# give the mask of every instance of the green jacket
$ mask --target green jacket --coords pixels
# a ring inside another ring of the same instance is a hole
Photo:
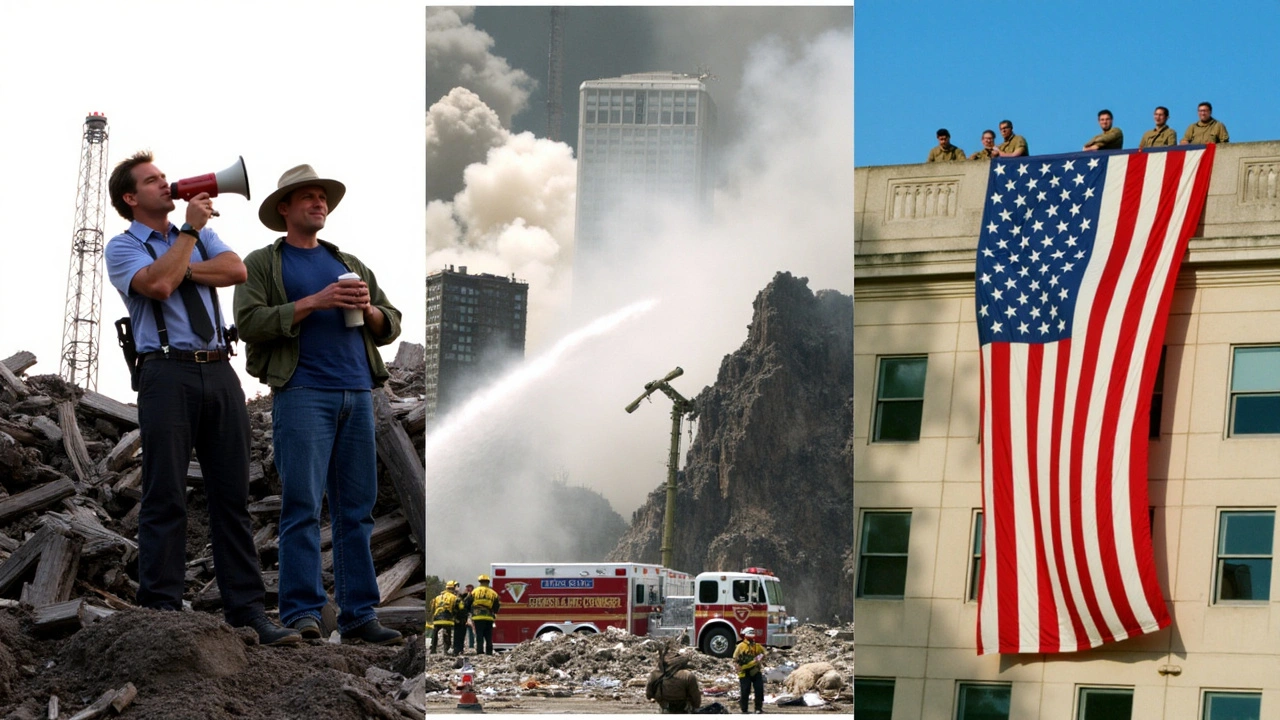
[[[296,369],[300,353],[299,344],[300,326],[293,323],[294,303],[289,301],[284,286],[282,272],[282,248],[284,236],[270,245],[257,249],[244,258],[248,280],[236,287],[234,295],[234,314],[240,337],[246,344],[246,370],[272,388],[284,387]],[[379,286],[373,272],[353,255],[342,252],[331,243],[320,239],[320,244],[330,251],[350,271],[359,275],[369,287],[371,304],[381,310],[387,319],[388,331],[384,337],[375,338],[367,325],[361,330],[374,386],[379,388],[390,377],[377,346],[390,345],[401,333],[401,314],[390,302]]]

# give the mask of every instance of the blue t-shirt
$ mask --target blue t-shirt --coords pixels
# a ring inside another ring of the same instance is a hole
[[[372,375],[365,350],[361,327],[347,328],[341,307],[314,311],[301,321],[299,331],[300,354],[297,367],[285,388],[303,387],[338,390],[372,390]],[[284,242],[282,246],[282,268],[284,285],[288,301],[293,302],[321,291],[349,270],[322,246],[304,250]]]

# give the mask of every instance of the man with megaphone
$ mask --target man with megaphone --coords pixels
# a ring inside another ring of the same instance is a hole
[[[188,198],[184,224],[179,228],[167,220],[175,205],[171,186],[145,150],[117,164],[108,181],[111,204],[131,225],[107,244],[104,255],[110,278],[128,309],[135,349],[137,401],[142,450],[142,497],[138,520],[138,604],[151,609],[182,610],[186,566],[186,477],[193,447],[201,467],[208,504],[215,573],[227,624],[253,628],[263,645],[299,642],[300,633],[277,626],[264,613],[264,588],[248,512],[250,425],[241,384],[228,359],[231,353],[215,288],[243,283],[247,272],[241,259],[206,225],[213,212],[209,191]]]
[[[274,461],[282,483],[282,505],[279,525],[280,619],[309,639],[322,638],[320,622],[327,599],[321,576],[320,519],[322,500],[327,494],[332,532],[335,598],[339,606],[338,629],[344,643],[396,644],[404,641],[399,631],[381,626],[374,611],[381,600],[370,546],[377,481],[372,389],[382,386],[390,376],[377,349],[399,336],[401,313],[390,303],[372,271],[354,256],[317,236],[344,196],[346,186],[335,180],[322,178],[308,165],[299,165],[283,173],[276,189],[261,205],[258,218],[270,229],[285,235],[246,256],[247,280],[235,290],[235,315],[246,350],[246,370],[272,388]]]

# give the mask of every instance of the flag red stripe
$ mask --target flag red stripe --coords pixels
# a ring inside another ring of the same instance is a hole
[[[1039,452],[1041,431],[1052,432],[1051,428],[1040,428],[1039,421],[1042,390],[1041,383],[1045,345],[1033,344],[1028,347],[1028,380],[1027,401],[1028,434],[1026,441],[1028,450],[1029,492],[1031,499],[1032,522],[1035,529],[1035,550],[1038,591],[1039,627],[1039,647],[1057,646],[1059,642],[1057,608],[1050,579],[1044,539],[1044,519],[1041,515],[1041,485],[1046,479],[1039,477]]]
[[[1007,343],[996,343],[991,347],[992,367],[992,409],[998,409],[993,416],[993,472],[996,479],[993,489],[994,507],[991,520],[994,524],[996,541],[999,551],[996,556],[997,574],[997,602],[1000,609],[998,635],[1000,647],[1017,646],[1019,637],[1017,543],[1014,513],[1011,429],[1008,411],[1010,400],[1010,349]]]

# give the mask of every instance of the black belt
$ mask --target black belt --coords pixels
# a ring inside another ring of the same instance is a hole
[[[202,363],[209,363],[229,360],[229,354],[224,350],[218,349],[216,350],[182,351],[178,350],[170,350],[167,354],[163,351],[157,351],[140,354],[139,358],[142,362],[158,359],[163,359]]]

